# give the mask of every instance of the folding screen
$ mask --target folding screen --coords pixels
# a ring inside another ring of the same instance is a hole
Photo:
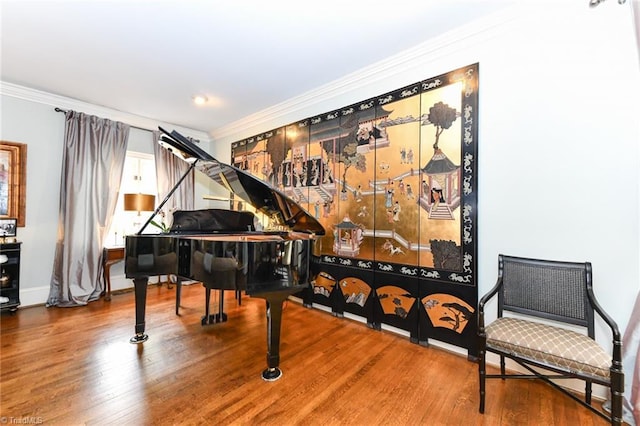
[[[471,356],[475,356],[477,288],[476,275],[478,64],[473,64],[343,108],[293,123],[232,144],[233,164],[268,182],[294,199],[321,221],[328,233],[320,240],[320,256],[314,260],[316,276],[308,293],[301,295],[307,305],[318,304],[330,307],[335,316],[341,316],[346,312],[363,317],[370,327],[378,329],[384,324],[408,331],[412,341],[426,345],[431,338],[466,348]]]

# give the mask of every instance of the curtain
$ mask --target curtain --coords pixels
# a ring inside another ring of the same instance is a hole
[[[640,293],[637,299],[626,329],[623,340],[623,366],[625,374],[625,414],[630,409],[633,415],[633,419],[637,425],[640,425]],[[640,63],[640,0],[631,0],[631,12],[634,25],[637,55]],[[625,417],[625,421],[632,425],[635,424],[629,418]]]
[[[638,356],[640,351],[640,293],[636,299],[635,304],[623,337],[623,367],[625,378],[624,420],[631,425],[640,425],[640,357]]]
[[[160,132],[154,130],[153,135],[153,141],[156,171],[157,184],[159,196],[162,200],[167,195],[189,168],[189,163],[177,157],[164,148],[159,144]],[[160,214],[165,225],[170,226],[172,219],[173,212],[177,210],[190,210],[194,209],[194,174],[193,172],[188,175],[163,207]]]
[[[631,3],[632,17],[634,24],[636,42],[636,46],[638,54],[638,58],[640,61],[640,0],[632,0]]]
[[[61,306],[65,307],[85,305],[89,302],[98,299],[103,289],[100,273],[103,242],[109,229],[116,206],[123,170],[129,131],[129,125],[73,111],[68,111],[65,115],[65,137],[60,192],[58,234],[53,269],[47,306]]]

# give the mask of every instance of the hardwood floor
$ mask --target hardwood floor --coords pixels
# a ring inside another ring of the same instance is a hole
[[[407,338],[388,332],[371,330],[362,324],[288,301],[284,312],[281,351],[282,378],[275,382],[264,382],[259,375],[266,365],[266,332],[264,300],[244,297],[240,307],[227,291],[226,308],[229,321],[225,323],[202,327],[199,320],[204,310],[204,292],[200,284],[183,287],[181,317],[174,316],[175,289],[153,286],[149,288],[147,311],[148,341],[139,346],[128,343],[134,328],[133,292],[114,294],[110,302],[101,300],[80,308],[25,308],[12,315],[1,315],[0,423],[119,425],[227,424],[276,425],[291,424],[322,425],[603,425],[608,423],[541,382],[516,380],[487,382],[486,414],[478,414],[477,365],[460,356],[434,347],[426,348],[410,343]]]

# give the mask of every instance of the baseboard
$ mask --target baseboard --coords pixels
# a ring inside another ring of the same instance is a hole
[[[25,288],[20,288],[20,307],[27,307],[40,305],[44,305],[49,297],[50,287],[48,286],[41,286],[39,287],[23,289]]]
[[[27,288],[20,288],[20,307],[23,308],[42,305],[46,304],[47,300],[49,296],[50,288],[49,286],[39,286],[41,287]],[[111,276],[111,292],[133,289],[133,280],[126,278],[124,274]],[[157,278],[152,277],[149,281],[152,285]]]

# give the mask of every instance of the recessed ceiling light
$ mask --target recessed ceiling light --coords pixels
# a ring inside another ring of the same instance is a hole
[[[204,105],[208,100],[207,96],[197,95],[193,97],[193,100],[196,105]]]

